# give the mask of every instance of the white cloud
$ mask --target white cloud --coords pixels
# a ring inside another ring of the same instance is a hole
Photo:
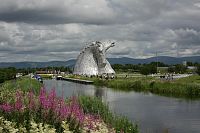
[[[115,16],[116,15],[114,11],[110,8],[107,0],[94,0],[96,1],[88,0],[42,0],[38,1],[34,0],[0,0],[1,3],[0,8],[0,16],[1,20],[9,22],[21,22],[34,23],[41,24],[39,23],[48,24],[53,24],[74,23],[78,23],[99,24],[104,24],[111,23]]]
[[[200,27],[199,23],[200,19],[199,0],[155,0],[150,2],[147,0],[98,0],[94,1],[90,0],[42,0],[38,1],[32,0],[0,0],[0,57],[1,55],[0,61],[37,61],[60,60],[66,60],[72,58],[76,58],[79,52],[84,46],[86,42],[97,40],[114,40],[117,42],[115,47],[109,50],[108,57],[117,57],[126,56],[136,58],[142,58],[154,56],[157,51],[160,55],[169,55],[176,56],[178,52],[181,56],[194,55],[199,55],[200,53],[199,47],[200,43]]]

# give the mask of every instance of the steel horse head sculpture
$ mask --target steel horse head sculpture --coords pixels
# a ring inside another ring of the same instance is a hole
[[[114,74],[115,72],[112,68],[110,64],[107,60],[106,57],[106,53],[108,49],[114,46],[114,42],[103,42],[95,41],[86,46],[81,52],[78,57],[74,68],[74,72],[72,73],[79,75],[95,75],[110,74]]]

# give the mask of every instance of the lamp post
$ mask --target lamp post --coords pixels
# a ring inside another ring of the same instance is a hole
[[[158,53],[156,51],[156,72],[158,75],[158,56],[157,55]]]

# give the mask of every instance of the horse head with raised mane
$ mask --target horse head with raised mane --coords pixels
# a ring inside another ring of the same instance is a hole
[[[102,43],[98,41],[96,41],[97,49],[98,49],[97,56],[98,56],[97,59],[98,61],[97,62],[99,67],[105,67],[107,63],[106,57],[106,53],[108,49],[115,46],[114,43],[115,42],[104,42]]]
[[[96,42],[93,42],[82,50],[81,54],[78,56],[77,61],[74,68],[74,74],[84,75],[82,74],[89,75],[96,75],[104,73],[114,73],[114,71],[111,67],[109,63],[106,58],[106,53],[108,49],[114,46],[114,42],[103,42],[103,43],[99,41],[94,41]]]

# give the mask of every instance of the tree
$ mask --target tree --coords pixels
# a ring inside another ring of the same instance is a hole
[[[187,66],[194,66],[193,62],[187,62]]]
[[[168,67],[168,65],[161,62],[151,62],[150,64],[155,66],[162,67]]]
[[[1,69],[0,71],[0,83],[3,83],[5,80],[5,74]]]
[[[149,73],[149,68],[145,66],[143,66],[140,71],[140,73],[144,75],[148,75]]]
[[[123,69],[125,67],[121,64],[114,64],[113,67],[115,69]]]
[[[175,71],[175,66],[171,66],[169,67],[168,68],[168,72],[170,73],[174,73]]]
[[[197,71],[196,71],[199,76],[200,74],[200,65],[197,66]]]
[[[16,76],[16,69],[12,67],[8,67],[10,68],[0,68],[0,83],[3,83],[4,81],[14,79]]]
[[[145,65],[141,68],[140,73],[144,75],[152,74],[156,73],[156,70],[157,72],[156,66],[152,65]]]
[[[175,67],[175,72],[178,73],[185,73],[187,69],[187,67],[181,64],[177,64]]]

